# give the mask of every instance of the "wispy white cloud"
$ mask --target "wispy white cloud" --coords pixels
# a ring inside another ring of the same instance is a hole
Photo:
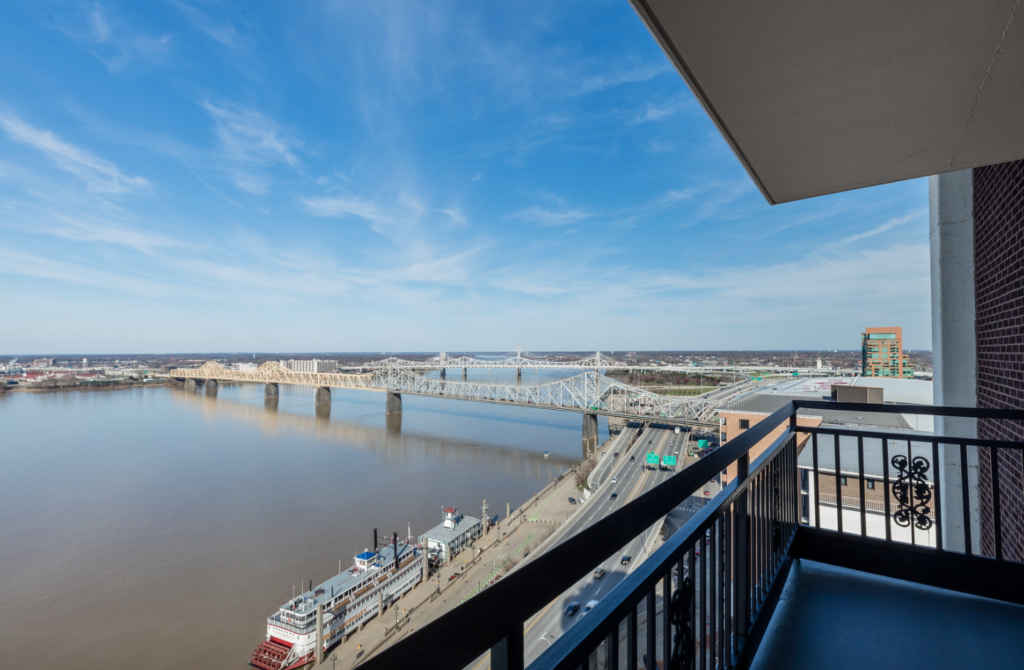
[[[177,2],[176,4],[196,28],[209,37],[220,44],[231,49],[239,47],[242,43],[241,35],[234,25],[229,21],[215,19],[199,8],[185,2]]]
[[[832,246],[846,246],[884,233],[917,220],[921,220],[927,213],[925,209],[921,209],[900,217],[895,217],[872,229],[843,238]]]
[[[446,215],[451,219],[453,223],[461,227],[467,225],[467,219],[460,209],[456,207],[449,208],[438,210]]]
[[[659,102],[647,102],[633,117],[631,121],[635,124],[662,121],[676,116],[683,111],[691,108],[694,104],[690,96],[679,95],[667,101]]]
[[[512,214],[507,218],[548,226],[565,226],[593,218],[594,213],[581,209],[566,209],[556,210],[538,206],[529,206]]]
[[[93,55],[106,65],[111,73],[120,73],[134,61],[162,63],[169,57],[172,39],[168,33],[158,37],[147,36],[122,26],[120,20],[108,9],[97,4],[88,9],[83,23],[55,22],[54,27],[79,42],[85,44]]]
[[[301,148],[301,143],[276,123],[257,111],[231,104],[216,104],[204,99],[200,104],[213,120],[220,149],[220,157],[226,162],[235,184],[242,190],[255,194],[267,193],[273,181],[269,175],[254,168],[283,163],[298,171],[303,167],[297,153]]]
[[[390,222],[392,218],[380,210],[376,203],[361,198],[350,196],[326,196],[324,197],[312,197],[302,198],[301,201],[312,214],[320,217],[345,218],[350,216],[364,219],[376,223],[383,223]]]
[[[87,151],[62,141],[50,131],[40,130],[11,114],[0,113],[0,126],[12,140],[32,147],[42,153],[57,167],[75,175],[80,179],[93,191],[115,194],[121,194],[145,189],[151,184],[142,177],[125,175],[116,165]]]

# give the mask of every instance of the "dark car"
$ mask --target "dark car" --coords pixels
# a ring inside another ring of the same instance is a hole
[[[623,565],[627,565],[631,560],[631,556],[629,555],[624,555],[621,559],[621,564]]]
[[[565,616],[570,616],[574,614],[578,610],[579,606],[579,602],[571,602],[566,604],[564,611]]]
[[[570,503],[571,504],[577,504],[577,502],[575,498],[573,497],[569,497],[568,500]]]
[[[635,456],[631,456],[629,459],[630,463],[631,462],[635,461]]]
[[[611,495],[611,499],[613,500],[617,498],[617,493],[612,493]]]
[[[615,451],[617,452],[613,452],[613,457],[617,457],[619,456],[619,452]]]

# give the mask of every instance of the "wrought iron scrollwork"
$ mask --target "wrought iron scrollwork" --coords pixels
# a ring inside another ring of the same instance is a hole
[[[893,486],[893,495],[897,502],[897,508],[893,516],[894,521],[901,527],[909,527],[912,521],[917,529],[928,530],[932,525],[929,505],[932,493],[925,476],[931,466],[925,457],[917,456],[908,461],[908,456],[896,455],[891,460],[893,467],[899,472],[899,476]]]
[[[687,576],[682,580],[681,587],[672,595],[671,610],[671,621],[675,631],[675,635],[671,661],[669,666],[670,670],[692,670],[694,658],[694,648],[691,615],[691,609],[694,593],[694,584],[691,577]]]

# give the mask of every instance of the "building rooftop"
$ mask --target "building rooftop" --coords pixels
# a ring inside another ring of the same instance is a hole
[[[839,442],[840,474],[857,476],[860,470],[858,448],[858,437],[847,435],[834,436],[830,435],[818,435],[818,471],[835,473],[835,440]],[[890,461],[888,472],[890,479],[896,479],[899,474],[891,463],[892,458],[901,454],[912,460],[917,457],[923,457],[929,464],[927,479],[931,481],[933,469],[933,452],[931,443],[911,439],[917,435],[927,439],[932,436],[922,433],[907,431],[907,440],[888,440],[887,448]],[[864,435],[862,442],[863,447],[864,475],[881,478],[885,475],[882,438],[875,438]],[[797,460],[799,467],[812,468],[814,461],[812,441],[808,440],[800,452]],[[869,434],[871,429],[858,428]]]
[[[810,416],[821,417],[822,424],[839,425],[849,427],[872,427],[893,430],[910,430],[913,426],[901,414],[889,413],[862,412],[856,414],[846,411],[800,409],[797,416]],[[745,397],[735,401],[720,409],[719,413],[736,412],[762,414],[770,414],[785,406],[790,400],[808,400],[808,395],[785,395],[773,393],[763,393]],[[813,396],[817,399],[832,400],[827,396]]]
[[[480,523],[481,519],[465,515],[460,515],[456,520],[456,524],[454,528],[449,529],[444,527],[443,523],[438,525],[422,534],[420,538],[428,538],[448,544],[465,533],[474,526]]]

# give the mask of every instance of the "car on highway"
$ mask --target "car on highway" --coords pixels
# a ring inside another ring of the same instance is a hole
[[[629,555],[623,555],[621,559],[621,564],[624,565],[628,565],[631,560],[631,556]]]
[[[617,483],[617,477],[613,477],[611,480],[611,483]]]
[[[595,607],[599,602],[598,600],[590,600],[584,608],[583,614],[587,613]]]
[[[567,603],[564,609],[564,614],[567,616],[571,616],[578,610],[579,606],[579,602],[573,602]]]
[[[617,493],[613,492],[610,497],[613,501],[614,500],[617,498]]]
[[[615,451],[617,452],[613,452],[613,457],[617,457],[619,456],[619,452]]]
[[[606,571],[603,567],[599,567],[593,571],[593,575],[594,579],[601,579],[604,575]]]
[[[630,462],[634,462],[635,460],[635,456],[631,456],[629,460]]]

